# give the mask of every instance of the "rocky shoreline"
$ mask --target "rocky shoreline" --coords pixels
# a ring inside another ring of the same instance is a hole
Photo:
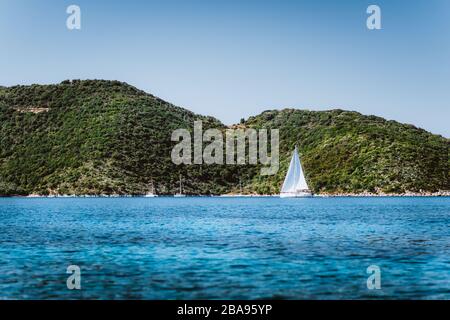
[[[450,190],[441,190],[437,192],[415,192],[393,193],[386,193],[382,192],[376,193],[365,192],[359,193],[326,193],[328,192],[314,194],[314,197],[322,197],[326,198],[331,197],[406,197],[450,197]],[[119,198],[146,197],[146,194],[97,194],[99,195],[91,194],[52,194],[48,195],[36,194],[23,195],[13,194],[0,194],[0,198]],[[187,197],[218,197],[229,198],[244,197],[248,198],[252,197],[256,198],[279,197],[279,194],[240,194],[231,193],[227,194],[216,195],[196,194],[186,194]],[[166,198],[175,196],[172,194],[159,194],[154,197],[164,197]]]
[[[335,197],[446,197],[450,196],[450,191],[439,191],[437,192],[408,192],[396,194],[397,193],[322,193],[318,196]]]
[[[419,192],[391,193],[324,193],[314,194],[318,197],[450,197],[450,191],[441,190],[437,192]],[[32,198],[118,198],[141,197],[145,197],[145,195],[127,195],[111,194],[89,195],[63,195],[57,194],[47,195],[31,194],[29,195],[0,195],[0,197],[9,197]],[[200,194],[196,195],[188,195],[186,196],[205,197],[278,197],[278,195],[260,194],[234,194],[212,195],[203,195]],[[161,197],[171,197],[174,195],[157,195]]]

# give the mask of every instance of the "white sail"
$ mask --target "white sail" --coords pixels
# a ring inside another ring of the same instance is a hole
[[[282,187],[281,192],[283,194],[292,194],[294,195],[300,192],[308,191],[309,189],[305,178],[300,160],[298,154],[297,147],[295,147],[290,163],[289,168]]]
[[[301,162],[298,156],[297,152],[296,151],[296,156],[298,160],[299,166],[299,177],[297,181],[296,190],[309,190],[309,188],[306,181],[302,166]]]
[[[296,154],[295,150],[292,156],[287,174],[286,175],[281,191],[282,193],[286,193],[295,192],[297,182],[298,168],[298,163],[296,155]]]

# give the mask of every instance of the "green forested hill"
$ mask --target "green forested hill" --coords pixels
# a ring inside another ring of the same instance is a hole
[[[269,178],[255,176],[251,183],[252,187],[262,193],[277,192],[288,166],[289,158],[295,145],[298,145],[309,186],[316,192],[337,193],[360,193],[364,192],[377,193],[434,192],[441,190],[450,190],[450,159],[449,154],[450,140],[415,127],[374,116],[364,116],[359,113],[340,110],[323,111],[319,112],[289,109],[278,111],[267,111],[258,116],[249,118],[245,123],[246,127],[263,128],[280,128],[280,156],[281,160],[279,174]]]
[[[179,173],[183,176],[185,193],[220,193],[228,191],[231,184],[235,184],[234,168],[226,166],[176,166],[171,162],[170,153],[174,144],[170,139],[172,131],[179,128],[192,128],[194,119],[201,119],[205,127],[224,127],[215,119],[197,115],[189,111],[175,106],[126,84],[115,81],[66,81],[58,85],[17,86],[2,90],[0,97],[1,146],[0,151],[0,194],[54,193],[65,194],[135,194],[148,192],[151,180],[159,193],[174,193],[178,187]]]
[[[183,176],[185,192],[193,194],[215,194],[236,191],[241,178],[246,192],[278,193],[294,145],[298,143],[309,183],[315,192],[376,192],[433,191],[449,189],[449,140],[410,126],[372,116],[338,110],[318,112],[287,109],[280,111],[268,111],[241,123],[246,127],[280,129],[280,142],[281,168],[276,176],[260,176],[257,166],[209,165],[176,166],[171,161],[170,154],[175,143],[170,140],[172,131],[179,128],[192,129],[194,120],[201,119],[204,127],[225,128],[218,120],[192,113],[121,82],[94,80],[79,81],[74,80],[55,85],[43,85],[0,87],[0,194],[139,194],[147,192],[152,180],[157,192],[169,194],[177,191],[179,174]]]

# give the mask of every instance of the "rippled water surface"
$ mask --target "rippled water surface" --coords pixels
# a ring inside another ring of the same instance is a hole
[[[269,298],[300,299],[364,299],[368,298],[411,299],[450,299],[450,198],[322,198],[300,199],[256,198],[62,198],[42,199],[0,198],[0,299],[238,299]],[[77,264],[81,269],[81,290],[68,290],[66,286],[66,267]],[[370,264],[381,267],[381,290],[368,290],[366,269]]]

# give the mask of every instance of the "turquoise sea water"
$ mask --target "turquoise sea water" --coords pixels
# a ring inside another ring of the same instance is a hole
[[[256,198],[60,198],[46,199],[0,198],[0,299],[243,299],[266,298],[303,299],[450,299],[450,198],[320,198],[298,199]],[[68,290],[66,269],[70,264],[81,267],[81,290]],[[367,290],[368,265],[378,265],[381,270],[381,290]]]

